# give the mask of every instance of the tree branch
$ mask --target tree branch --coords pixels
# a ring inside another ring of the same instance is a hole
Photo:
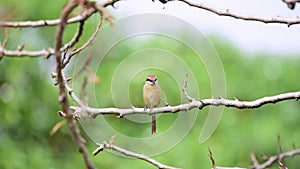
[[[57,19],[53,20],[48,20],[30,21],[12,22],[10,22],[0,21],[0,27],[10,27],[14,28],[27,27],[36,27],[51,26],[55,26],[60,24],[61,23],[61,19]],[[66,24],[70,24],[86,20],[96,12],[98,11],[94,8],[90,8],[81,14],[71,18],[66,21]],[[117,2],[122,0],[107,0],[97,4],[101,6],[104,7],[106,7],[112,5]]]
[[[165,165],[145,155],[132,152],[117,146],[110,143],[103,142],[102,144],[97,144],[99,147],[92,153],[95,155],[96,155],[100,152],[106,149],[112,150],[123,154],[127,156],[137,158],[145,161],[151,164],[152,164],[160,169],[179,169],[177,168]]]
[[[247,169],[265,169],[269,167],[273,164],[277,162],[278,161],[279,163],[282,162],[278,160],[282,159],[283,161],[283,159],[288,157],[292,157],[298,154],[300,154],[300,149],[294,149],[294,150],[286,152],[283,152],[278,155],[276,155],[269,157],[267,161],[260,165],[257,160],[254,154],[255,153],[251,153],[251,161],[253,162],[253,166],[250,168]],[[213,169],[246,169],[248,168],[232,167],[228,167],[214,166],[216,165],[211,152],[209,149],[209,154],[210,160],[211,160],[213,165]],[[286,168],[284,165],[281,167]]]
[[[212,98],[213,99],[194,100],[188,103],[181,104],[181,105],[162,107],[154,108],[150,111],[151,110],[144,110],[144,108],[137,108],[133,107],[128,109],[110,108],[100,108],[86,107],[84,112],[81,107],[73,106],[70,107],[72,110],[80,114],[81,117],[90,117],[94,118],[99,115],[103,115],[112,114],[116,115],[119,117],[135,114],[150,114],[173,113],[181,111],[187,111],[196,108],[202,109],[203,108],[210,105],[213,106],[220,106],[233,107],[241,109],[257,108],[267,104],[280,102],[286,100],[291,100],[295,99],[296,100],[300,98],[300,91],[296,91],[298,92],[293,92],[285,93],[277,95],[265,97],[256,100],[250,101],[240,101],[236,99],[234,100],[229,100],[221,98],[216,99]]]
[[[251,16],[239,14],[232,12],[228,9],[224,11],[216,9],[210,6],[206,5],[202,3],[197,2],[193,2],[189,0],[178,0],[190,5],[188,6],[199,8],[216,14],[221,16],[225,16],[232,17],[238,19],[250,21],[257,21],[265,23],[275,23],[286,24],[289,26],[300,23],[300,18],[291,19],[287,18],[281,18],[277,17],[273,18],[261,17],[255,16]]]
[[[45,56],[43,57],[47,58],[54,54],[54,49],[52,48],[45,49],[34,51],[18,50],[19,49],[15,50],[10,50],[4,49],[4,48],[0,46],[0,53],[4,55],[2,56],[17,57],[36,57]]]
[[[77,0],[73,0],[65,6],[61,15],[61,21],[58,27],[56,34],[55,56],[56,60],[56,65],[57,81],[59,89],[59,101],[62,107],[62,112],[66,114],[67,116],[66,115],[67,124],[72,134],[75,143],[83,157],[84,160],[87,168],[90,169],[94,169],[96,168],[90,159],[87,151],[84,145],[82,136],[80,135],[80,131],[76,125],[75,121],[73,120],[73,116],[70,112],[69,104],[68,101],[65,89],[66,89],[66,85],[65,85],[67,80],[64,77],[62,71],[62,63],[61,54],[62,38],[68,16],[74,8],[78,6],[78,2]]]
[[[296,149],[286,152],[280,153],[279,155],[275,155],[268,158],[268,160],[263,163],[264,164],[254,166],[253,169],[264,169],[271,166],[273,164],[277,162],[279,160],[277,159],[282,159],[282,160],[288,157],[292,157],[298,154],[300,154],[300,149]]]

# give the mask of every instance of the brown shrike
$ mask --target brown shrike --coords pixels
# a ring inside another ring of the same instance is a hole
[[[143,88],[143,97],[145,105],[145,109],[148,108],[150,108],[150,112],[153,107],[158,107],[160,103],[161,92],[160,87],[158,84],[157,78],[156,75],[152,74],[149,74],[146,80],[146,82]],[[156,132],[156,115],[154,114],[152,114],[152,134],[155,134]]]

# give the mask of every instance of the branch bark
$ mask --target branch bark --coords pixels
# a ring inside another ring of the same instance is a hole
[[[291,100],[295,99],[296,100],[300,98],[300,91],[296,91],[298,92],[293,92],[285,93],[277,95],[265,97],[256,100],[250,101],[240,101],[236,99],[234,100],[229,100],[222,98],[215,99],[213,98],[209,99],[195,100],[195,99],[188,103],[181,104],[181,105],[162,107],[154,108],[150,111],[151,110],[144,110],[144,108],[137,108],[133,107],[128,109],[110,108],[100,108],[86,107],[84,112],[81,107],[75,106],[71,106],[70,108],[77,113],[83,118],[90,118],[90,117],[94,118],[99,115],[103,115],[112,114],[116,115],[119,117],[123,117],[128,115],[137,114],[146,114],[150,115],[153,114],[170,113],[174,113],[182,111],[187,111],[196,108],[202,109],[203,108],[210,105],[213,106],[220,106],[233,107],[241,109],[257,108],[267,104],[280,102],[286,100]]]
[[[56,34],[56,38],[55,53],[56,63],[57,81],[59,89],[59,101],[61,105],[62,109],[62,113],[63,111],[67,116],[66,115],[67,124],[72,134],[72,136],[77,147],[82,155],[85,162],[87,168],[90,169],[96,169],[96,168],[90,159],[87,151],[84,145],[82,136],[80,135],[80,131],[76,125],[75,121],[74,121],[71,113],[70,112],[69,103],[67,97],[65,83],[66,85],[67,81],[64,77],[62,71],[62,67],[61,50],[60,50],[62,46],[62,38],[65,27],[67,25],[66,21],[68,16],[75,7],[79,5],[77,0],[73,0],[65,6],[61,15],[61,21],[58,27]]]
[[[268,158],[263,164],[259,164],[256,158],[254,153],[252,151],[251,156],[251,160],[253,164],[253,166],[249,168],[231,167],[226,167],[216,166],[215,162],[213,158],[212,152],[209,149],[209,154],[210,160],[211,160],[213,165],[213,169],[265,169],[269,167],[273,164],[277,162],[282,162],[279,160],[282,160],[288,157],[292,157],[296,155],[300,154],[300,149],[296,149],[286,152],[281,152],[277,155],[276,155],[269,157]]]
[[[271,166],[271,165],[275,163],[280,159],[282,159],[282,160],[288,157],[292,157],[298,154],[300,154],[300,149],[296,149],[286,152],[279,153],[279,155],[276,155],[269,157],[267,161],[266,161],[262,164],[256,164],[258,165],[251,167],[254,169],[264,169]]]
[[[113,143],[108,143],[104,142],[101,144],[98,143],[98,147],[99,146],[93,153],[94,155],[98,155],[97,154],[105,149],[107,149],[115,151],[123,154],[127,156],[132,157],[143,160],[155,166],[160,169],[180,169],[174,167],[168,166],[157,161],[145,155],[136,153],[122,148],[112,144]]]
[[[252,16],[244,15],[236,13],[233,12],[228,9],[223,11],[212,7],[203,3],[196,2],[188,0],[178,0],[190,5],[188,6],[199,8],[216,14],[220,16],[225,16],[232,17],[236,19],[239,19],[249,21],[256,21],[266,23],[276,23],[285,24],[289,26],[300,23],[300,18],[291,19],[287,18],[281,18],[277,17],[271,18],[264,17]]]
[[[37,27],[52,26],[56,26],[60,24],[61,23],[61,19],[56,19],[52,20],[48,20],[30,21],[12,22],[10,22],[0,21],[0,27],[9,27],[13,28],[28,27]],[[66,24],[70,24],[86,20],[95,13],[98,11],[94,8],[90,8],[81,14],[66,20]],[[106,7],[112,5],[117,2],[122,0],[108,0],[101,2],[97,3],[97,5],[104,7]]]

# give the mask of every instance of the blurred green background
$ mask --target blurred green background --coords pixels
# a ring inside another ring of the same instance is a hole
[[[50,75],[56,65],[52,57],[48,60],[41,58],[14,58],[4,57],[0,62],[0,168],[8,169],[29,168],[85,168],[84,163],[70,136],[68,128],[64,125],[58,132],[51,136],[49,134],[53,126],[63,119],[56,114],[60,107],[57,101],[58,92]],[[201,145],[198,141],[202,125],[208,113],[209,107],[203,108],[199,113],[194,126],[187,136],[178,145],[166,152],[154,157],[158,161],[172,166],[186,168],[211,168],[211,163],[208,156],[208,146],[212,151],[217,165],[247,167],[251,167],[250,154],[253,150],[259,159],[260,155],[274,155],[278,153],[277,144],[277,135],[280,134],[283,151],[291,150],[294,142],[297,147],[300,143],[300,129],[299,102],[291,100],[274,104],[266,105],[258,109],[247,109],[225,108],[221,121],[213,135],[207,142]],[[300,81],[298,74],[300,63],[300,58],[295,55],[271,55],[263,53],[248,54],[234,47],[230,42],[215,35],[211,35],[207,38],[212,42],[221,59],[226,76],[227,98],[232,99],[236,97],[242,100],[251,100],[270,95],[299,90]],[[25,1],[0,1],[0,10],[1,20],[24,20],[55,19],[59,17],[64,1],[57,1],[56,7],[51,2],[34,0],[29,3]],[[93,88],[89,88],[100,92],[96,94],[96,100],[90,100],[91,104],[106,107],[114,106],[110,90],[112,78],[117,66],[130,54],[136,50],[130,42],[121,45],[120,53],[109,53],[100,68],[95,71],[100,80],[99,83],[89,83]],[[32,50],[43,48],[54,44],[55,27],[35,28],[9,29],[8,49],[15,49],[18,44],[26,44],[25,49]],[[156,168],[141,160],[121,157],[105,151],[92,159],[99,168]],[[190,67],[199,71],[196,81],[200,88],[200,98],[210,98],[210,86],[208,76],[203,67],[196,67],[200,64],[189,59],[193,55],[188,48],[180,48],[176,46],[175,53],[182,56]],[[181,84],[172,86],[174,80],[165,73],[160,71],[154,70],[161,77],[159,81],[169,102],[173,105],[181,103],[183,97],[180,90]],[[134,124],[125,119],[117,119],[113,116],[106,116],[106,120],[123,133],[137,137],[143,137],[140,131],[147,130],[148,124],[142,125]],[[144,82],[144,77],[149,70],[145,70],[136,75],[129,87],[129,99],[134,106],[143,107],[141,96],[141,88]],[[149,41],[142,41],[138,45],[138,49],[153,47],[169,48],[171,44],[161,43],[156,38]],[[94,29],[98,17],[94,16],[85,25],[85,30],[79,46],[89,37]],[[169,127],[177,116],[167,114],[158,119],[159,129],[163,131]],[[300,155],[286,160],[288,168],[295,169],[300,166]],[[83,132],[87,141],[87,148],[91,155],[96,147],[95,143]],[[64,39],[68,41],[76,29],[76,24],[68,26]],[[4,40],[4,29],[0,28],[0,40]],[[73,62],[69,67],[68,74],[72,74]],[[185,72],[177,76],[185,77]],[[274,164],[271,168],[279,168]],[[83,75],[89,74],[86,71]]]

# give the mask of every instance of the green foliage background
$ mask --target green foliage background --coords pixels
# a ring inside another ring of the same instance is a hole
[[[50,75],[56,65],[53,59],[34,58],[12,58],[4,57],[0,63],[0,168],[84,168],[84,164],[80,154],[71,139],[68,128],[64,126],[52,136],[48,135],[56,123],[62,120],[56,113],[60,108],[57,99],[58,92]],[[278,153],[277,146],[277,134],[280,134],[283,150],[291,150],[293,144],[300,146],[300,129],[299,102],[293,100],[282,102],[275,105],[268,105],[252,110],[248,109],[242,110],[231,108],[226,108],[218,128],[209,140],[203,144],[198,144],[199,134],[209,108],[207,107],[200,111],[194,127],[185,139],[174,148],[154,158],[163,163],[182,168],[211,168],[211,163],[208,156],[208,146],[212,149],[217,164],[223,166],[236,166],[247,167],[251,165],[250,154],[252,150],[257,156],[265,154],[270,155]],[[236,97],[242,100],[251,100],[270,95],[299,90],[299,78],[298,74],[300,63],[300,58],[296,56],[276,56],[265,53],[248,54],[236,48],[229,42],[217,36],[218,35],[208,36],[219,54],[225,70],[227,85],[227,99]],[[2,20],[25,20],[54,19],[59,17],[64,1],[57,1],[56,7],[42,1],[0,1],[0,12]],[[24,43],[27,50],[40,49],[54,44],[55,27],[48,28],[35,28],[9,29],[10,36],[7,48],[15,49],[18,44]],[[99,168],[156,168],[151,165],[138,159],[126,158],[114,155],[106,151],[92,159]],[[123,60],[127,53],[131,53],[134,49],[129,44],[122,47],[122,57],[108,56],[104,66],[105,73],[99,73],[100,83],[96,85],[97,91],[107,91],[111,87],[107,83],[110,79],[115,66]],[[106,118],[117,128],[122,128],[123,132],[139,137],[139,128],[133,125],[124,125],[125,120],[117,120],[112,115]],[[166,94],[171,102],[175,104],[178,97],[178,86],[169,86],[169,82],[160,81],[160,85],[168,89]],[[140,93],[135,91],[137,86],[141,86],[143,82],[130,86],[130,97],[134,105],[143,106]],[[103,93],[96,99],[103,100],[100,107],[107,107],[112,106],[111,95]],[[300,164],[300,155],[290,159],[285,160],[290,169],[296,169]],[[166,129],[175,117],[166,115],[160,119],[161,127]],[[94,17],[85,24],[85,30],[94,28],[98,17]],[[76,29],[76,25],[70,25],[67,30],[65,40],[69,39]],[[205,74],[200,72],[197,81],[203,86],[207,86]],[[97,145],[86,137],[88,150],[92,152]],[[147,47],[157,45],[158,41],[156,39],[138,45]],[[80,45],[93,31],[85,31]],[[210,89],[200,95],[206,98],[210,98]],[[1,42],[4,38],[4,31],[1,27],[0,34]],[[190,52],[185,49],[179,51],[186,55]],[[193,61],[189,65],[193,67]]]

